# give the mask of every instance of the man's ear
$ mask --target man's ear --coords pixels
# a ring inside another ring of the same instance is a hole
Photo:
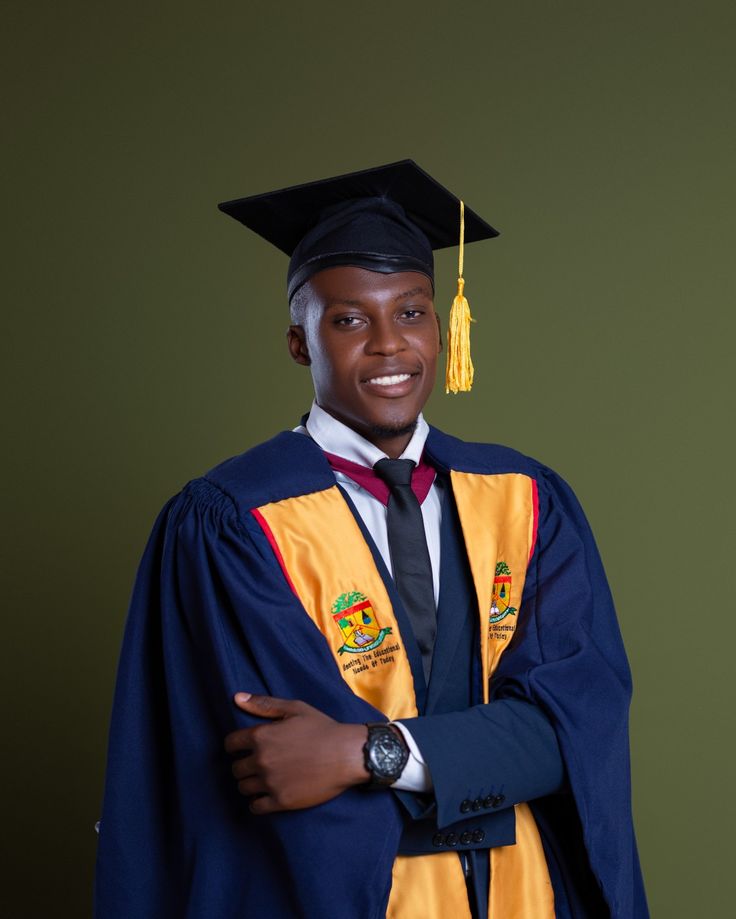
[[[299,325],[290,325],[287,330],[287,346],[293,360],[297,363],[308,367],[311,363],[306,342],[306,337],[303,327]]]

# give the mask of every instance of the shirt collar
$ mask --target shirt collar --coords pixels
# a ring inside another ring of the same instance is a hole
[[[355,431],[335,418],[323,409],[314,400],[306,424],[306,431],[323,451],[371,468],[381,459],[388,458],[386,454]],[[415,464],[419,465],[429,431],[429,427],[420,412],[416,428],[408,445],[399,458],[412,460]]]

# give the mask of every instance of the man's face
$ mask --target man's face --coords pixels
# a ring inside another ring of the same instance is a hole
[[[438,318],[434,311],[431,283],[425,275],[415,272],[384,274],[355,267],[335,267],[318,272],[308,283],[302,325],[290,327],[288,335],[290,352],[296,361],[310,366],[317,403],[329,413],[373,442],[383,442],[410,433],[434,385],[437,359],[441,346]]]

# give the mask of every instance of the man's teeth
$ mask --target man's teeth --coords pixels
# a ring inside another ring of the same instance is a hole
[[[388,376],[384,376],[372,378],[368,380],[368,383],[383,386],[388,386],[398,384],[406,381],[411,378],[411,374],[404,373]]]

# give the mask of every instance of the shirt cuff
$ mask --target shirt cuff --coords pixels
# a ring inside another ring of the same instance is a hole
[[[433,784],[429,769],[423,758],[418,746],[407,727],[399,722],[391,722],[391,725],[398,729],[403,736],[409,750],[409,757],[400,777],[390,786],[394,789],[413,792],[427,792],[432,790]]]

